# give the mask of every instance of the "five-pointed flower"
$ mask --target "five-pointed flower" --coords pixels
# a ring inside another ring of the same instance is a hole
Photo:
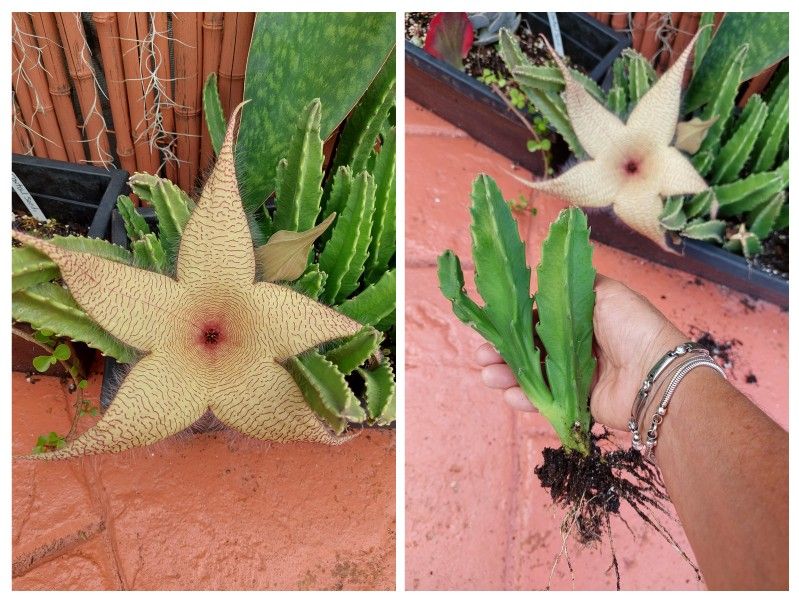
[[[630,227],[669,251],[659,220],[663,207],[661,196],[698,193],[707,188],[707,184],[686,157],[672,145],[678,121],[682,80],[689,55],[696,40],[696,36],[677,60],[640,99],[625,123],[591,96],[582,85],[576,82],[558,56],[552,51],[565,80],[564,100],[572,127],[585,152],[593,159],[581,162],[555,179],[527,184],[536,189],[559,196],[580,207],[602,207],[611,205],[617,216]]]
[[[256,265],[250,231],[238,191],[233,152],[239,106],[232,116],[217,163],[185,227],[177,256],[176,279],[93,255],[65,250],[32,236],[15,232],[15,238],[47,254],[59,266],[63,279],[79,305],[108,332],[145,354],[133,367],[100,422],[59,451],[31,456],[48,460],[123,450],[150,444],[185,429],[210,409],[219,420],[250,436],[275,441],[301,440],[334,443],[344,440],[332,434],[306,403],[297,384],[281,363],[291,357],[331,340],[356,333],[362,326],[333,309],[282,286],[256,280]]]

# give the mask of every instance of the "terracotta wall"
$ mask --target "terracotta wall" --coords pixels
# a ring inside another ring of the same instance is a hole
[[[211,158],[211,145],[202,115],[202,86],[209,73],[217,72],[220,94],[226,115],[243,97],[243,82],[255,13],[14,13],[12,23],[13,72],[13,152],[75,162],[120,167],[130,172],[143,171],[169,177],[188,191]]]

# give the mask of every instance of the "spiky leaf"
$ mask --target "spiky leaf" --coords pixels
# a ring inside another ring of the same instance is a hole
[[[385,323],[395,310],[396,296],[396,270],[392,269],[385,272],[381,278],[374,284],[369,285],[365,289],[336,307],[338,311],[364,325],[371,325],[385,331]]]
[[[368,283],[373,283],[379,279],[386,270],[395,253],[396,245],[395,235],[396,229],[396,128],[392,127],[384,138],[381,150],[377,157],[374,169],[374,174],[376,190],[375,195],[375,205],[372,223],[371,239],[365,266],[364,280]]]
[[[769,102],[769,112],[756,143],[753,155],[754,161],[752,169],[755,173],[765,171],[774,167],[778,152],[781,146],[782,140],[787,137],[788,125],[788,78],[787,73],[775,90]]]
[[[139,239],[131,242],[131,249],[133,256],[133,264],[138,267],[164,274],[168,272],[169,266],[165,252],[157,236],[153,233],[148,233]]]
[[[702,145],[701,150],[715,149],[718,145],[734,107],[739,85],[742,79],[743,65],[749,49],[748,45],[743,45],[730,57],[725,70],[721,73],[718,81],[714,83],[717,91],[702,112],[702,120],[717,119],[708,132]]]
[[[146,221],[137,210],[129,196],[119,195],[117,202],[117,210],[122,218],[123,222],[128,238],[132,241],[138,240],[150,232],[150,228]]]
[[[384,335],[372,327],[367,326],[353,336],[324,353],[324,357],[345,374],[349,374],[363,363],[376,352]]]
[[[730,138],[721,148],[713,166],[712,175],[712,183],[729,183],[737,179],[751,153],[756,140],[760,134],[768,113],[768,108],[762,100],[759,95],[753,95],[749,100],[739,119],[734,133]]]
[[[203,87],[203,113],[214,152],[218,153],[222,145],[226,128],[226,120],[224,116],[223,109],[218,89],[216,73],[211,72],[208,76]]]
[[[747,218],[747,226],[750,232],[755,235],[761,240],[765,239],[775,228],[776,221],[786,200],[786,195],[783,190],[775,195],[769,200],[753,211]]]
[[[320,270],[318,263],[312,263],[306,269],[305,273],[291,284],[291,288],[298,292],[310,297],[314,299],[318,298],[324,286],[327,274]]]
[[[369,419],[379,425],[389,425],[396,420],[396,399],[394,375],[389,359],[385,358],[378,367],[370,370],[366,369],[358,369],[359,374],[364,378],[366,385],[366,402]]]
[[[695,239],[703,241],[713,241],[721,245],[723,241],[726,225],[725,221],[715,220],[706,220],[698,219],[688,223],[684,229],[680,233],[683,237]]]

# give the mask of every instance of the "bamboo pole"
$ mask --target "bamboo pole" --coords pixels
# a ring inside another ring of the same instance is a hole
[[[738,104],[739,107],[743,108],[753,94],[761,93],[767,86],[780,63],[776,63],[763,71],[752,79],[750,81]]]
[[[646,13],[646,20],[641,39],[641,43],[639,51],[643,56],[652,61],[656,54],[660,46],[660,41],[657,34],[662,13],[651,12],[653,13]]]
[[[16,48],[12,48],[12,88],[21,112],[23,120],[29,131],[34,151],[35,156],[45,158],[49,157],[46,144],[41,132],[41,127],[38,120],[33,99],[31,97],[29,88],[25,83],[20,73],[21,65],[20,57]]]
[[[173,13],[173,25],[175,77],[175,121],[177,137],[177,154],[180,166],[178,170],[178,186],[186,192],[192,192],[198,174],[200,157],[202,104],[201,97],[201,80],[199,76],[203,62],[202,58],[203,44],[203,13]]]
[[[48,84],[48,93],[52,102],[68,161],[75,163],[82,163],[86,161],[86,155],[72,101],[72,86],[67,76],[64,64],[64,58],[59,41],[60,37],[53,13],[36,12],[30,13],[31,23],[40,51],[42,69],[45,73]]]
[[[29,155],[33,152],[33,146],[28,132],[25,128],[23,118],[16,100],[16,98],[12,98],[13,107],[14,113],[12,119],[12,127],[13,131],[12,142],[12,151],[15,153]]]
[[[156,174],[159,166],[159,159],[157,150],[151,142],[146,112],[148,104],[140,58],[140,46],[137,33],[137,21],[135,13],[117,13],[117,20],[127,96],[130,123],[137,169],[151,174]]]
[[[224,23],[224,13],[206,12],[202,24],[202,83],[207,79],[208,75],[218,71],[222,52],[222,39]],[[213,156],[213,151],[207,126],[203,118],[201,125],[202,133],[200,164],[200,169],[204,168],[210,163]]]
[[[89,52],[80,18],[80,13],[54,13],[59,31],[69,72],[75,87],[83,120],[81,128],[89,149],[90,162],[105,166],[111,164],[111,158],[109,147],[106,124],[102,114],[93,68],[88,59]]]
[[[671,59],[668,66],[671,66],[677,60],[694,36],[697,30],[701,13],[697,12],[685,12],[680,19],[679,25],[676,29],[672,49]],[[693,61],[689,60],[683,76],[683,87],[690,81]]]
[[[177,182],[177,163],[174,159],[175,145],[175,121],[171,88],[172,78],[170,60],[167,21],[167,12],[157,12],[152,15],[153,42],[151,52],[158,84],[156,104],[161,124],[160,129],[159,146],[166,150],[164,154],[166,175],[172,182]]]
[[[222,52],[219,68],[219,86],[220,96],[225,115],[230,115],[233,109],[243,98],[244,77],[246,70],[247,55],[251,39],[255,16],[254,13],[225,13]]]
[[[54,160],[68,161],[68,157],[49,92],[46,76],[39,61],[39,49],[36,43],[30,19],[26,13],[12,13],[12,18],[14,33],[12,38],[15,54],[15,62],[17,86],[27,86],[29,93],[44,142],[47,147],[47,155]]]
[[[112,12],[94,12],[92,17],[97,33],[108,92],[110,106],[116,140],[116,150],[122,168],[131,173],[136,172],[136,161],[129,117],[129,113],[119,39],[116,14]]]
[[[610,13],[610,25],[614,30],[619,31],[627,31],[629,28],[629,13],[625,12],[617,12],[615,13]]]

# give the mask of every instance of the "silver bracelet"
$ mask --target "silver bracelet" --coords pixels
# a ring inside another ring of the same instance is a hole
[[[718,372],[726,379],[726,375],[721,367],[718,366],[712,359],[707,356],[700,356],[684,361],[675,371],[671,381],[667,387],[661,400],[652,418],[651,426],[647,433],[647,439],[643,453],[645,457],[652,458],[654,450],[657,445],[657,430],[666,415],[668,406],[678,386],[688,373],[694,369],[703,366],[711,368]]]
[[[697,353],[702,355],[709,356],[708,350],[693,342],[687,342],[677,346],[674,350],[667,352],[650,370],[637,394],[632,406],[630,419],[628,423],[628,427],[632,434],[632,445],[634,449],[642,451],[645,447],[641,440],[639,428],[640,420],[645,408],[654,383],[676,359],[689,353]]]

